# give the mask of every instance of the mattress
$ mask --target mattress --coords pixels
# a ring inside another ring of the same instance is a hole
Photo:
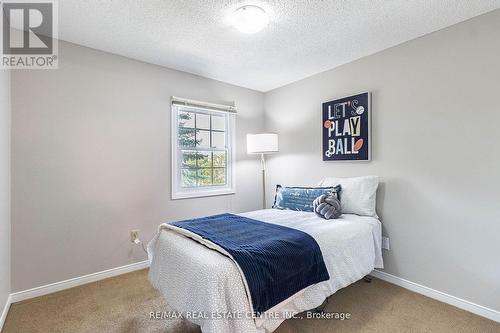
[[[287,210],[266,209],[239,214],[246,217],[297,229],[305,232],[312,236],[319,245],[330,276],[329,280],[310,286],[270,309],[261,317],[255,318],[252,314],[243,279],[236,264],[228,257],[187,237],[161,227],[158,233],[148,246],[151,263],[149,278],[154,287],[158,289],[171,307],[183,314],[184,318],[196,324],[200,325],[202,332],[239,333],[247,332],[254,333],[272,332],[286,319],[292,315],[320,306],[328,296],[369,274],[375,268],[383,268],[381,249],[381,222],[375,218],[346,214],[335,220],[324,220],[313,213]]]

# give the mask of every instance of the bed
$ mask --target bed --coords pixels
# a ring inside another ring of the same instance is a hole
[[[272,332],[290,315],[313,309],[320,305],[332,294],[369,274],[375,268],[383,268],[381,249],[381,223],[377,218],[350,214],[343,214],[339,219],[327,221],[310,212],[273,209],[266,209],[239,214],[240,216],[296,229],[305,232],[314,238],[321,250],[330,279],[310,286],[297,293],[270,309],[260,317],[251,316],[252,308],[241,273],[234,261],[221,253],[186,236],[162,227],[148,247],[151,264],[149,278],[154,287],[158,289],[171,307],[183,314],[184,318],[200,326],[203,333],[253,333]]]

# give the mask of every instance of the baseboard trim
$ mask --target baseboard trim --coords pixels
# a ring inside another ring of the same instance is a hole
[[[149,260],[135,263],[115,268],[82,276],[34,288],[13,293],[10,296],[11,303],[14,303],[33,298],[49,294],[82,285],[131,272],[149,267]]]
[[[0,332],[2,331],[8,312],[10,308],[11,303],[12,303],[11,299],[11,295],[9,295],[6,301],[6,303],[1,314],[0,319]]]
[[[406,289],[451,305],[489,319],[500,323],[500,312],[459,298],[431,288],[415,283],[385,272],[377,270],[374,270],[370,275],[385,281],[399,286]]]

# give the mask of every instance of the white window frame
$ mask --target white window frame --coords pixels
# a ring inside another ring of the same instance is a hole
[[[235,160],[236,156],[235,145],[235,114],[231,112],[221,111],[202,107],[176,104],[172,104],[171,111],[171,128],[172,132],[171,143],[171,158],[172,162],[171,169],[172,199],[179,199],[214,196],[223,195],[227,195],[236,193],[235,180]],[[226,185],[222,186],[214,185],[210,186],[190,187],[181,187],[181,149],[178,143],[178,117],[179,111],[196,112],[218,113],[226,117],[226,140],[228,153],[226,163]]]

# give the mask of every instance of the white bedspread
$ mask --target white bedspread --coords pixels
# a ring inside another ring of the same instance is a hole
[[[199,325],[204,333],[252,333],[273,332],[285,318],[276,318],[277,313],[287,314],[298,313],[320,306],[328,296],[369,274],[375,268],[383,268],[381,249],[381,224],[376,218],[345,214],[338,220],[324,220],[309,212],[301,212],[286,210],[268,209],[239,214],[239,215],[304,231],[313,237],[320,247],[330,276],[330,280],[310,286],[269,310],[263,318],[254,319],[248,315],[252,309],[246,294],[245,285],[239,270],[232,259],[193,240],[161,226],[158,233],[148,246],[151,263],[149,278],[154,287],[160,290],[169,305],[178,311],[182,312],[188,320]],[[234,317],[230,319],[218,319],[221,315]],[[240,315],[240,319],[233,318]]]

